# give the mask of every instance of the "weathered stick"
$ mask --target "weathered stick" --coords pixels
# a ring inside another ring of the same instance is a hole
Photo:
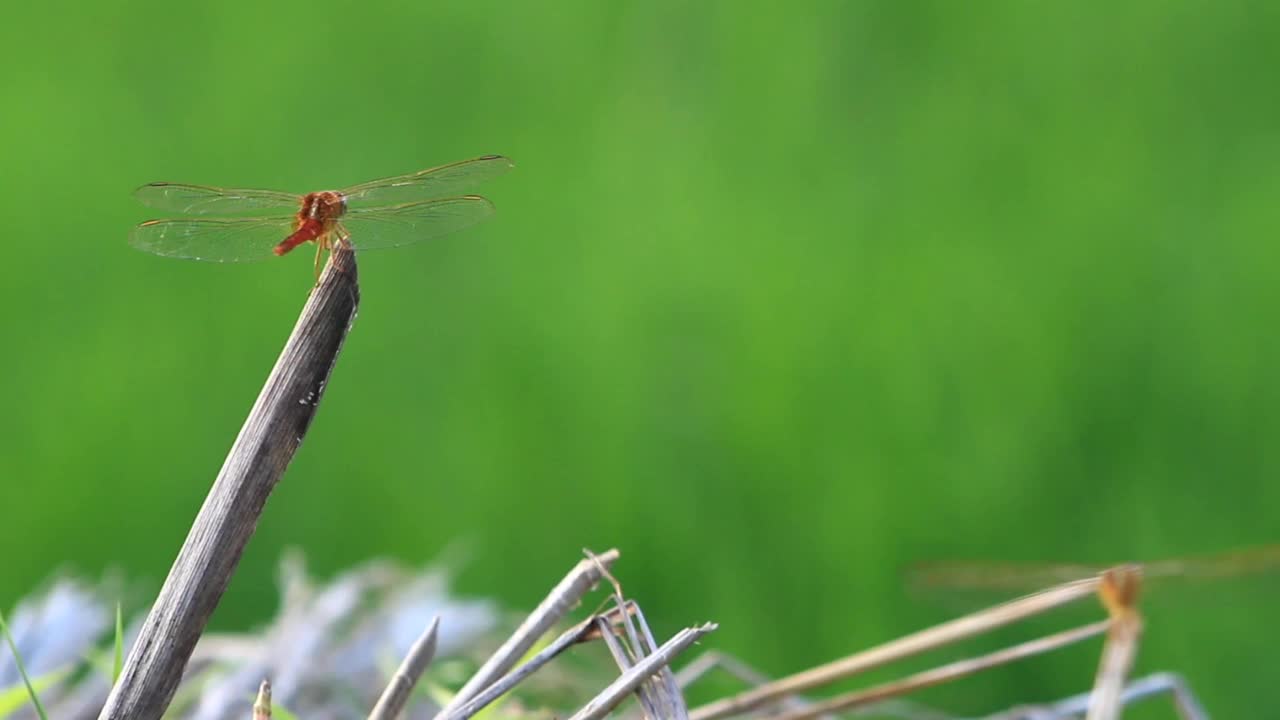
[[[638,688],[643,682],[669,665],[672,660],[700,638],[718,627],[715,623],[706,623],[697,627],[684,629],[653,653],[640,660],[604,689],[583,708],[573,715],[569,720],[600,720]]]
[[[359,299],[356,262],[353,252],[336,248],[307,301],[297,323],[229,453],[144,624],[118,680],[100,714],[99,720],[159,720],[170,702],[195,645],[226,588],[270,494],[299,447],[313,417],[344,340],[356,315]]]
[[[435,717],[439,720],[452,716],[464,705],[511,670],[538,639],[580,602],[581,598],[599,582],[603,572],[619,558],[619,550],[611,549],[597,556],[593,555],[579,562],[569,574],[561,581],[503,644],[475,673]]]
[[[383,692],[369,716],[369,720],[394,720],[404,707],[413,689],[434,658],[436,650],[440,617],[436,616],[425,631],[415,642]]]
[[[754,689],[710,703],[690,712],[691,720],[715,720],[750,711],[789,695],[795,695],[905,657],[929,650],[1033,616],[1094,594],[1101,583],[1097,577],[1067,583],[914,633],[849,656],[772,682]]]
[[[598,616],[594,615],[569,629],[532,658],[487,687],[451,713],[443,720],[467,720],[557,657],[567,648],[581,641],[588,631],[592,629]]]
[[[812,720],[823,715],[850,710],[971,675],[981,671],[1052,651],[1106,632],[1110,621],[1101,621],[1039,638],[981,656],[958,661],[864,690],[850,692],[815,704],[809,707],[775,716],[773,720]]]
[[[602,568],[602,572],[614,588],[614,603],[621,616],[621,625],[625,631],[626,645],[613,636],[607,623],[602,619],[597,620],[601,635],[620,668],[625,673],[637,661],[657,651],[658,645],[639,606],[632,601],[627,601],[617,579]],[[688,720],[688,711],[681,691],[669,666],[664,666],[650,679],[646,679],[636,688],[636,696],[645,717],[667,720]]]

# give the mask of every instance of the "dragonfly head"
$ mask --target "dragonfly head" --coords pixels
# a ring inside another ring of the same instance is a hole
[[[300,217],[305,220],[315,220],[326,226],[330,225],[343,215],[346,211],[346,200],[340,193],[332,191],[309,193],[302,198]]]

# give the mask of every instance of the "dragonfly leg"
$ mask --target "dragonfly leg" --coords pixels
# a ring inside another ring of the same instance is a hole
[[[314,270],[316,282],[318,285],[322,268],[322,259],[325,251],[328,245],[328,237],[327,233],[316,240],[316,251],[314,261]]]
[[[334,230],[331,241],[327,244],[331,253],[337,252],[339,249],[347,251],[354,251],[349,242],[349,234],[343,227],[339,227]]]

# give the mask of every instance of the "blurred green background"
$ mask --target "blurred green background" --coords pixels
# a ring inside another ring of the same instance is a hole
[[[159,259],[128,247],[129,227],[153,215],[129,197],[135,185],[162,180],[308,191],[339,186],[493,152],[512,156],[517,169],[481,189],[499,208],[491,222],[429,244],[361,256],[363,306],[310,435],[273,500],[213,625],[245,628],[274,610],[273,572],[283,547],[300,546],[324,574],[377,555],[424,563],[458,540],[468,548],[460,589],[528,607],[576,560],[582,547],[623,549],[617,572],[662,635],[703,618],[722,623],[711,643],[779,675],[944,619],[950,610],[909,595],[901,571],[913,561],[955,558],[1102,562],[1207,552],[1275,540],[1280,523],[1280,345],[1274,333],[1280,271],[1280,4],[1207,2],[1061,3],[1002,2],[610,3],[52,2],[11,6],[0,29],[0,201],[5,217],[0,437],[2,608],[57,570],[118,567],[158,585],[312,284],[309,254],[241,267]],[[1236,583],[1155,602],[1138,671],[1181,670],[1221,717],[1259,717],[1256,703],[1273,692],[1275,587]],[[1091,683],[1096,643],[924,695],[958,712],[977,712],[1081,690]]]

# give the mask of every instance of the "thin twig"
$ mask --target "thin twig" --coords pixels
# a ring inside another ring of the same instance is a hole
[[[253,706],[253,720],[270,720],[272,717],[271,702],[271,686],[269,681],[264,679],[261,684]]]
[[[658,644],[637,603],[625,599],[620,582],[603,567],[601,572],[614,588],[613,597],[615,608],[621,616],[627,646],[604,631],[611,629],[604,620],[599,620],[597,624],[615,661],[624,672],[636,661],[656,651]],[[688,711],[679,687],[669,666],[664,666],[650,679],[643,682],[637,690],[637,698],[646,718],[665,720],[687,720]]]
[[[1092,595],[1100,583],[1097,577],[1067,583],[896,639],[879,646],[778,680],[760,687],[725,698],[696,709],[690,713],[691,720],[712,720],[746,712],[774,702],[783,697],[800,693],[894,661],[1033,616]]]
[[[1172,696],[1175,709],[1182,720],[1208,720],[1209,716],[1201,703],[1186,681],[1179,675],[1172,673],[1158,673],[1130,683],[1126,690],[1124,700],[1125,704],[1165,691],[1169,692]]]
[[[404,707],[414,687],[433,659],[436,651],[440,619],[437,615],[410,649],[369,715],[369,720],[391,720],[397,716]]]
[[[655,678],[653,693],[657,698],[663,701],[662,713],[660,717],[664,720],[688,720],[688,709],[681,688],[676,682],[674,673],[669,665],[663,667]],[[644,617],[643,613],[637,604],[635,615],[635,622],[643,632],[643,640],[641,644],[646,654],[654,652],[658,646],[650,627]],[[628,629],[632,626],[631,617],[626,616]]]
[[[437,715],[437,719],[449,717],[470,700],[509,671],[532,646],[546,632],[580,601],[582,597],[600,580],[602,567],[607,568],[617,560],[619,553],[615,548],[602,554],[582,560],[549,594],[506,641],[463,686]]]
[[[635,665],[627,649],[613,632],[606,632],[607,628],[602,620],[597,619],[597,627],[606,646],[623,675]],[[651,720],[657,716],[656,706],[645,687],[648,683],[648,678],[644,678],[634,690],[644,718]]]
[[[709,650],[696,658],[675,673],[675,682],[679,688],[686,689],[699,680],[713,669],[718,669],[750,687],[758,687],[773,681],[768,676],[737,658],[722,651]],[[800,696],[789,696],[780,699],[779,704],[782,710],[798,710],[811,706],[812,702]]]
[[[1106,632],[1109,626],[1109,621],[1101,621],[1077,628],[1042,637],[988,654],[955,662],[874,687],[841,695],[815,704],[805,709],[776,716],[771,720],[811,720],[822,715],[864,706],[960,678],[994,667],[1052,651]]]
[[[448,715],[446,720],[467,720],[536,672],[571,646],[600,638],[603,634],[597,627],[597,620],[603,618],[611,625],[634,611],[634,603],[629,602],[627,608],[614,608],[591,616],[565,631],[536,655],[487,687],[466,703]]]
[[[446,720],[467,720],[557,657],[567,648],[581,641],[594,627],[595,622],[599,616],[593,615],[564,632],[560,636],[532,658],[487,687],[466,703],[448,715]]]
[[[647,679],[664,668],[677,656],[701,637],[716,629],[716,623],[707,623],[698,627],[684,629],[653,653],[643,658],[608,686],[583,708],[572,716],[569,720],[598,720],[604,717],[634,691]]]
[[[120,678],[99,715],[99,720],[156,720],[162,716],[172,698],[196,642],[228,584],[270,494],[294,456],[312,420],[344,340],[355,317],[359,300],[355,257],[351,251],[336,249],[307,301],[293,331],[246,420],[185,541],[127,659]]]
[[[1121,693],[1120,703],[1125,707],[1146,699],[1165,694],[1171,695],[1175,710],[1181,720],[1208,720],[1209,716],[1186,682],[1179,675],[1172,673],[1155,673],[1130,682]],[[985,720],[1065,720],[1080,717],[1086,713],[1093,695],[1091,691],[1082,693],[1042,706],[1020,707],[989,716]]]

